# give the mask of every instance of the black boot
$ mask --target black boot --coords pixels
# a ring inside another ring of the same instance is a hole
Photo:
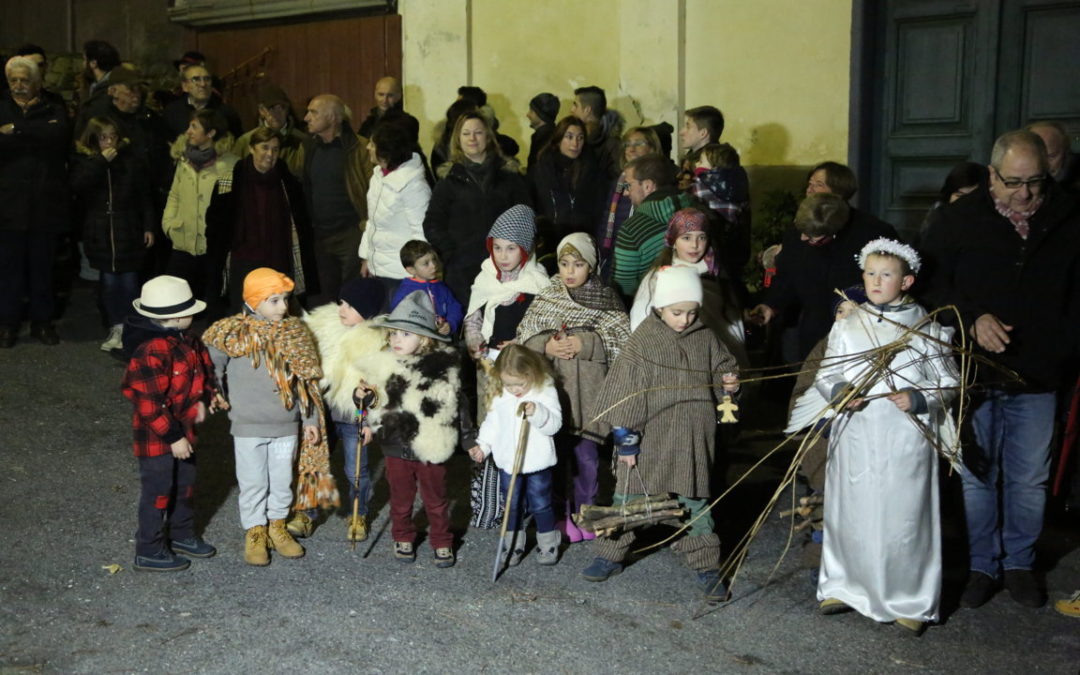
[[[7,326],[0,326],[0,348],[12,348],[16,342],[16,330]]]

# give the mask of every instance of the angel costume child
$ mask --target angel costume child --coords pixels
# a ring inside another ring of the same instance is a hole
[[[244,312],[214,322],[202,336],[218,374],[223,378],[231,405],[229,415],[234,443],[241,526],[245,528],[245,562],[258,566],[269,565],[268,548],[287,558],[303,557],[304,549],[287,530],[285,521],[293,501],[292,487],[295,454],[302,425],[303,435],[296,489],[296,509],[338,505],[338,495],[329,467],[328,450],[319,380],[323,376],[314,339],[300,319],[288,316],[288,296],[295,286],[291,278],[270,268],[258,268],[245,276],[243,288]]]
[[[817,596],[824,615],[852,609],[879,622],[892,622],[917,634],[938,617],[941,583],[941,540],[935,444],[950,445],[956,437],[946,407],[959,380],[948,346],[952,333],[929,318],[925,310],[906,295],[921,264],[913,248],[886,238],[869,242],[858,256],[868,301],[836,321],[829,335],[825,355],[814,385],[820,394],[840,407],[831,425],[826,472],[823,549]]]
[[[589,409],[601,389],[609,367],[630,335],[628,318],[619,295],[596,276],[598,255],[593,239],[585,233],[573,233],[563,238],[555,248],[560,272],[552,277],[547,287],[536,296],[518,327],[516,341],[548,357],[555,373],[561,399],[569,403],[569,413],[560,438],[560,451],[573,461],[562,461],[573,481],[572,494],[565,494],[565,513],[559,512],[560,525],[571,543],[593,538],[592,533],[577,529],[570,516],[582,506],[594,504],[598,487],[598,445],[610,432],[610,427],[603,421],[590,422]]]

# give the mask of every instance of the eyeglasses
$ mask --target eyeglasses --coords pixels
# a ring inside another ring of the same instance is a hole
[[[208,76],[194,76],[188,78],[187,77],[188,81],[199,83],[207,83],[211,82],[212,77]]]
[[[628,141],[623,143],[622,146],[624,148],[631,148],[644,147],[650,144],[646,141],[636,140],[638,141]]]
[[[991,167],[999,180],[1005,188],[1012,190],[1018,189],[1023,186],[1027,186],[1031,190],[1041,188],[1047,179],[1046,175],[1037,176],[1024,180],[1011,178],[1006,180],[996,167]]]

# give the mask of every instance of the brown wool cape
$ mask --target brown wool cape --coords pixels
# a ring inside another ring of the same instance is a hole
[[[618,471],[616,493],[642,494],[641,481],[649,494],[668,492],[697,499],[710,497],[709,478],[713,463],[716,426],[716,403],[720,395],[721,374],[738,372],[736,360],[699,319],[682,333],[675,332],[654,314],[650,314],[633,333],[609,371],[603,387],[590,412],[613,426],[625,427],[641,432],[640,453],[637,459],[637,476]]]

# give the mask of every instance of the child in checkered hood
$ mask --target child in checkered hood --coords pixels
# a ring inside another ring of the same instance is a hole
[[[536,233],[535,213],[529,206],[519,204],[511,207],[498,217],[489,232],[486,243],[490,257],[481,264],[481,270],[473,283],[464,322],[466,346],[474,360],[488,359],[493,361],[499,348],[514,341],[516,329],[536,294],[540,293],[549,283],[546,271],[531,257]]]
[[[196,557],[212,557],[217,550],[197,536],[194,529],[193,495],[196,472],[194,427],[205,419],[208,403],[210,412],[227,406],[218,393],[212,364],[205,346],[199,338],[187,332],[194,315],[205,309],[205,303],[195,299],[186,281],[172,276],[159,276],[144,284],[140,298],[132,303],[139,317],[130,319],[124,334],[125,346],[134,353],[123,377],[122,392],[133,404],[134,454],[138,461],[141,486],[134,569],[152,571],[179,571],[187,568],[191,561],[175,553]],[[164,533],[166,519],[169,524],[171,542]]]

